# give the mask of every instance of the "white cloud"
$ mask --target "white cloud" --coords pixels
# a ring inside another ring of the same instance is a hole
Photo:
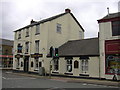
[[[106,0],[59,0],[61,1],[55,0],[2,0],[2,13],[3,17],[2,21],[3,25],[3,31],[7,31],[10,33],[6,34],[6,32],[3,32],[3,36],[4,38],[8,38],[13,39],[13,31],[17,29],[27,25],[29,24],[31,19],[38,20],[50,17],[63,12],[65,8],[70,8],[72,12],[83,27],[85,30],[85,36],[86,38],[91,37],[96,37],[98,33],[98,25],[97,20],[103,17],[107,14],[107,7],[111,8],[110,9],[110,13],[113,13],[118,11],[118,1],[120,0],[109,0],[109,2]]]

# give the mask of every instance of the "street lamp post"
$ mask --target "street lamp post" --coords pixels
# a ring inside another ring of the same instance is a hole
[[[51,63],[53,60],[54,59],[50,60],[49,72],[49,78],[51,78],[51,71],[52,67]]]

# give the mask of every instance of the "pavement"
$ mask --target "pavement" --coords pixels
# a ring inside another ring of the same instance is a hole
[[[50,76],[52,77],[46,76],[41,76],[33,74],[23,73],[14,73],[16,72],[12,73],[13,74],[26,76],[30,77],[39,78],[49,79],[59,81],[70,83],[84,83],[89,84],[102,85],[111,86],[120,87],[120,82],[116,81],[104,80],[93,79],[89,79],[75,78],[64,77]]]

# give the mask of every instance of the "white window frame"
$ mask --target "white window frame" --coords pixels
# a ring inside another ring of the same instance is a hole
[[[59,59],[54,59],[53,61],[54,65],[53,63],[54,67],[54,71],[58,71],[59,69]],[[57,70],[56,68],[57,65]]]
[[[40,25],[36,25],[36,33],[34,34],[40,34]]]
[[[29,42],[26,42],[25,45],[25,53],[28,53],[29,51]]]
[[[29,28],[26,28],[26,37],[29,36]]]
[[[41,41],[37,40],[35,42],[35,53],[39,53],[39,50],[40,42]]]
[[[79,31],[79,38],[82,39],[82,31]]]
[[[18,31],[18,39],[22,38],[21,37],[21,31]]]
[[[56,32],[61,34],[62,29],[61,25],[62,26],[61,24],[57,23],[56,28]]]
[[[72,72],[73,68],[72,70],[72,64],[73,64],[72,59],[67,59],[66,62],[66,72],[71,72]],[[71,68],[71,71],[68,69],[70,68]],[[72,63],[70,63],[71,61]],[[68,68],[68,67],[69,67],[69,68]]]
[[[81,69],[82,73],[87,74],[88,72],[88,66],[89,66],[88,62],[89,64],[88,59],[84,59],[82,60],[81,61]]]

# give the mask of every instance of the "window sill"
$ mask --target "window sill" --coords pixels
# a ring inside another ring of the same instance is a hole
[[[27,54],[28,54],[28,52],[24,53]]]
[[[82,76],[89,76],[89,74],[87,73],[83,73],[78,75]]]
[[[71,72],[67,72],[63,74],[69,75],[73,75],[73,73]]]
[[[38,71],[38,69],[33,70],[36,71]]]
[[[17,38],[20,39],[21,39],[21,37]]]
[[[24,37],[29,37],[29,35],[28,35]]]
[[[39,35],[41,33],[37,33],[34,35]]]
[[[21,68],[17,68],[15,69],[19,69]]]
[[[52,71],[52,73],[60,73],[57,71]]]

